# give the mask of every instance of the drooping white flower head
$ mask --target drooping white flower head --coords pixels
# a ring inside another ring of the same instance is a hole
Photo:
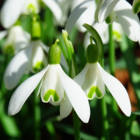
[[[95,10],[94,12],[90,12],[90,14],[87,14],[84,16],[88,17],[94,21],[97,20],[101,23],[102,22],[110,15],[111,15],[111,21],[113,22],[114,20],[120,23],[125,33],[130,39],[134,41],[138,41],[140,33],[140,28],[138,16],[133,13],[132,11],[132,7],[127,1],[123,0],[104,0],[100,2],[100,1],[96,4],[95,0],[86,0],[76,7],[72,12],[67,21],[65,28],[68,32],[70,34],[74,26],[79,19],[80,19],[82,20],[79,23],[79,27],[82,27],[83,24],[87,22],[85,18],[81,19],[85,12],[89,9],[90,9],[92,5],[95,5]],[[91,22],[90,25],[93,25]]]
[[[14,53],[16,53],[20,50],[27,46],[28,42],[29,43],[31,36],[30,38],[30,34],[23,30],[21,26],[18,25],[17,27],[17,25],[12,27],[5,33],[7,33],[7,37],[4,45],[4,51],[8,51],[8,49],[13,50]]]
[[[89,119],[90,113],[89,105],[88,100],[84,92],[79,85],[65,74],[62,69],[59,63],[60,63],[60,59],[61,55],[59,52],[60,52],[60,48],[58,49],[55,43],[56,49],[57,49],[55,53],[53,51],[49,50],[49,65],[40,72],[31,77],[25,81],[17,88],[12,97],[9,104],[8,113],[9,115],[13,115],[19,112],[25,102],[39,83],[41,80],[40,86],[38,91],[38,95],[41,94],[41,98],[43,102],[48,103],[48,102],[52,104],[53,105],[60,105],[60,117],[63,118],[67,117],[70,113],[72,111],[72,107],[73,107],[79,117],[83,122],[87,123]],[[55,54],[52,55],[52,52]],[[55,56],[56,57],[52,57],[52,56]]]
[[[1,25],[2,23],[3,27],[8,28],[12,26],[18,19],[21,14],[28,14],[32,12],[34,13],[38,13],[40,9],[39,2],[38,0],[19,0],[21,1],[17,0],[6,0],[6,1],[3,6],[1,10]],[[58,22],[61,22],[62,15],[62,11],[61,9],[55,0],[42,0],[50,10],[51,10],[55,17]]]
[[[27,47],[23,49],[16,54],[10,62],[7,67],[4,74],[4,82],[7,89],[12,89],[17,86],[17,85],[25,72],[26,71],[38,72],[46,66],[48,62],[43,50],[44,49],[46,50],[47,47],[39,40],[37,41],[33,41],[26,46]]]
[[[85,92],[89,100],[93,99],[94,97],[101,98],[104,96],[105,92],[105,85],[106,85],[108,89],[118,104],[119,106],[126,116],[130,116],[131,112],[131,107],[130,102],[127,91],[126,90],[120,82],[114,77],[105,71],[100,65],[97,61],[98,61],[98,53],[96,48],[92,48],[96,45],[90,44],[87,49],[88,54],[91,54],[86,57],[88,58],[87,60],[88,62],[84,68],[74,79],[82,88]],[[94,51],[95,51],[97,52],[94,53]],[[93,52],[94,54],[93,56]]]

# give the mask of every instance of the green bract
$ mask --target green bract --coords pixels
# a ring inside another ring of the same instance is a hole
[[[95,44],[91,44],[87,47],[86,54],[86,58],[88,63],[96,63],[98,60],[99,59],[98,50],[97,46]]]
[[[60,41],[57,39],[54,44],[50,47],[48,57],[49,64],[60,64],[61,56],[61,50],[59,46],[56,44]]]

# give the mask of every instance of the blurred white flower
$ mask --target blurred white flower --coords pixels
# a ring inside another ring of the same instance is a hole
[[[42,102],[48,103],[48,102],[56,106],[56,105],[60,105],[60,117],[63,118],[67,117],[70,113],[72,111],[72,107],[73,107],[79,117],[83,122],[87,123],[89,120],[90,114],[90,110],[88,101],[86,96],[84,92],[79,85],[65,74],[59,64],[50,64],[40,72],[31,77],[25,81],[17,88],[15,92],[14,92],[9,104],[8,113],[9,115],[13,115],[19,112],[25,102],[30,95],[37,86],[40,81],[41,81],[38,93],[38,96],[40,92],[41,96]]]
[[[85,31],[84,27],[81,26],[85,23],[92,25],[95,21],[96,17],[97,18],[99,22],[103,22],[111,13],[111,20],[114,20],[120,23],[125,33],[130,39],[134,41],[138,41],[139,39],[140,32],[140,28],[138,16],[133,13],[132,11],[132,7],[127,1],[123,0],[103,0],[102,3],[96,4],[95,0],[87,0],[83,2],[74,9],[70,15],[67,21],[65,28],[68,32],[70,34],[75,24],[77,25],[77,27],[81,28],[81,30]],[[90,11],[88,12],[87,12],[88,10]],[[91,9],[91,12],[90,10]],[[93,10],[95,11],[92,11]]]
[[[101,98],[104,96],[105,92],[105,84],[112,95],[115,99],[119,106],[126,116],[130,116],[131,112],[131,107],[130,102],[127,91],[126,90],[120,82],[114,77],[108,73],[102,68],[98,62],[94,63],[87,63],[83,70],[77,75],[74,79],[82,88],[85,92],[89,100],[93,99],[94,97]]]
[[[47,47],[39,40],[35,41],[33,41],[30,43],[23,49],[16,54],[10,62],[7,67],[4,74],[4,81],[6,88],[10,90],[17,86],[17,85],[25,72],[26,71],[37,72],[43,69],[48,63],[46,55],[45,55],[43,50],[47,51],[48,53],[48,47]]]
[[[12,26],[18,19],[21,14],[38,13],[40,9],[39,2],[38,0],[6,0],[6,1],[3,6],[1,10],[1,25],[2,23],[3,27],[8,28]],[[61,9],[55,0],[42,0],[50,10],[51,10],[55,17],[57,21],[61,23],[62,13]]]
[[[16,53],[20,50],[27,46],[28,42],[29,44],[30,38],[31,38],[29,33],[23,30],[21,26],[17,25],[12,27],[9,29],[10,30],[0,32],[1,36],[0,40],[1,39],[4,38],[7,34],[7,37],[5,41],[4,47],[4,51],[7,52],[12,53]],[[11,51],[13,52],[8,52]]]

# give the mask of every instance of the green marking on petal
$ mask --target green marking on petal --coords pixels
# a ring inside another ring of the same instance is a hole
[[[94,94],[96,94],[97,97],[100,98],[102,97],[102,94],[98,87],[94,86],[93,85],[90,89],[88,94],[87,95],[88,99],[93,99]]]
[[[45,67],[45,64],[43,62],[39,61],[38,61],[34,67],[33,66],[33,70],[36,72],[39,72],[41,70]]]
[[[29,4],[28,7],[28,11],[31,13],[35,13],[36,11],[36,9],[34,5],[33,4]]]
[[[119,42],[122,38],[121,33],[120,35],[117,31],[113,31],[113,35],[115,40]]]
[[[59,101],[59,97],[55,90],[49,89],[51,90],[48,90],[45,94],[43,98],[47,103],[52,95],[52,97],[54,102],[58,102]]]
[[[135,2],[135,4],[133,6],[133,11],[136,15],[140,10],[140,1],[139,1]]]
[[[14,52],[14,47],[13,49],[12,45],[7,45],[9,46],[4,47],[4,53],[7,54],[12,54],[13,56]]]

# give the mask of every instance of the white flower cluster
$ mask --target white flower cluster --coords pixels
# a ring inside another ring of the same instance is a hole
[[[0,32],[0,40],[6,36],[6,41],[4,47],[4,51],[9,51],[13,50],[15,54],[14,58],[10,62],[5,71],[4,78],[4,82],[7,89],[11,89],[15,88],[18,84],[23,75],[26,71],[30,71],[34,73],[39,72],[22,83],[15,91],[10,101],[8,111],[9,115],[13,115],[19,112],[25,102],[40,82],[39,92],[37,93],[41,95],[42,101],[46,103],[48,102],[55,106],[60,104],[60,117],[63,118],[68,117],[73,107],[76,112],[81,120],[86,123],[89,121],[90,115],[90,109],[88,101],[94,98],[94,97],[101,98],[105,95],[105,84],[126,116],[130,116],[131,112],[131,107],[130,102],[127,91],[119,81],[114,77],[108,73],[102,68],[98,62],[87,63],[83,70],[73,79],[72,79],[64,73],[61,67],[59,62],[48,62],[48,59],[46,53],[49,55],[49,47],[43,44],[40,39],[32,40],[30,34],[24,31],[21,26],[15,24],[19,18],[21,14],[34,15],[39,13],[41,8],[41,1],[52,11],[58,25],[62,26],[66,21],[65,29],[70,34],[75,25],[79,31],[85,32],[85,28],[81,26],[85,23],[85,22],[93,26],[97,31],[100,35],[105,45],[109,41],[108,29],[108,25],[105,21],[113,25],[113,31],[115,40],[121,41],[123,32],[133,41],[139,41],[140,35],[140,26],[138,16],[132,11],[136,11],[136,14],[139,10],[137,4],[140,0],[134,0],[133,7],[125,0],[98,0],[98,3],[94,0],[40,0],[7,0],[4,4],[1,10],[1,24],[8,30]],[[85,38],[85,46],[89,45],[89,36],[90,36],[89,32]],[[67,20],[67,15],[69,11],[70,8],[71,13]]]

